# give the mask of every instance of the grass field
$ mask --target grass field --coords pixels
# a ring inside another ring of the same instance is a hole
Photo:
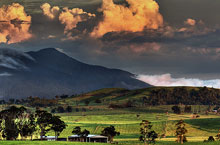
[[[206,139],[210,136],[216,136],[220,127],[220,116],[210,113],[209,115],[205,115],[205,113],[200,112],[200,118],[196,119],[192,119],[192,114],[184,114],[178,115],[171,113],[167,114],[163,112],[164,108],[170,110],[170,106],[161,106],[146,108],[145,107],[141,108],[119,109],[110,110],[102,105],[102,109],[94,111],[82,112],[84,113],[79,112],[56,114],[63,117],[61,118],[67,123],[68,127],[61,133],[60,137],[66,137],[72,134],[72,129],[76,126],[80,126],[84,129],[88,129],[92,134],[100,134],[102,129],[110,125],[114,125],[121,134],[113,139],[120,144],[136,144],[134,145],[142,144],[138,139],[139,135],[140,123],[143,119],[151,121],[153,125],[153,129],[160,134],[166,134],[166,138],[158,139],[157,144],[163,144],[168,145],[175,144],[175,124],[179,119],[184,119],[186,123],[186,127],[188,131],[187,136],[188,142],[187,144],[193,145],[200,144]],[[220,144],[220,142],[216,142],[214,143],[202,143],[205,144]],[[55,135],[51,131],[48,135]],[[201,107],[205,109],[206,105]],[[138,113],[139,117],[136,117]],[[71,142],[67,144],[72,144]]]
[[[200,114],[200,118],[196,119],[192,119],[192,114],[184,114],[178,115],[174,114],[169,111],[169,114],[164,113],[164,108],[170,110],[170,106],[145,107],[141,108],[120,109],[116,109],[110,110],[107,107],[101,106],[101,108],[95,111],[93,110],[85,112],[75,112],[71,113],[55,114],[61,116],[62,120],[64,120],[68,126],[61,134],[60,137],[66,137],[72,135],[72,131],[75,126],[80,126],[84,129],[88,130],[93,134],[100,134],[102,129],[113,124],[122,135],[115,137],[114,141],[118,142],[120,144],[136,145],[140,145],[144,144],[138,140],[139,136],[140,123],[143,119],[151,121],[153,125],[153,129],[160,134],[166,134],[166,138],[162,138],[158,139],[156,144],[161,145],[175,145],[175,139],[175,124],[179,119],[184,119],[186,123],[186,127],[188,131],[187,135],[188,143],[185,145],[209,144],[211,145],[220,144],[220,142],[208,143],[204,143],[202,142],[210,136],[215,136],[218,132],[219,127],[220,129],[220,116],[213,114],[206,115],[201,112]],[[57,145],[86,145],[90,143],[58,142],[23,141],[2,141],[0,144],[3,145],[26,145],[24,144],[33,145]],[[53,136],[55,132],[49,132],[47,135]],[[34,138],[39,138],[39,134],[35,134]],[[103,145],[101,144],[97,144],[91,143],[94,145]],[[205,108],[206,106],[201,107]]]
[[[140,105],[137,107],[132,108],[114,109],[110,109],[107,102],[110,100],[115,103],[121,103],[127,101],[127,98],[140,98],[144,95],[148,94],[150,90],[137,90],[140,92],[136,95],[132,92],[126,96],[120,95],[122,93],[128,91],[124,89],[104,89],[89,93],[83,96],[77,96],[65,99],[61,99],[58,103],[65,107],[69,105],[73,106],[73,112],[69,113],[55,114],[56,115],[61,116],[62,120],[68,125],[66,129],[61,133],[60,137],[67,137],[72,135],[72,131],[74,127],[79,126],[90,131],[91,134],[100,134],[103,129],[108,126],[113,125],[115,126],[116,130],[122,134],[119,136],[115,137],[114,141],[118,142],[118,144],[137,145],[144,145],[138,139],[140,135],[140,124],[142,120],[148,120],[152,122],[153,128],[159,135],[166,134],[166,138],[158,138],[156,144],[161,145],[175,145],[175,139],[176,141],[175,132],[175,124],[179,119],[184,119],[188,133],[186,134],[188,141],[187,145],[195,145],[199,144],[210,145],[220,145],[220,141],[213,142],[209,143],[204,143],[202,142],[210,136],[216,136],[220,127],[220,115],[213,113],[206,114],[207,106],[200,106],[196,105],[192,106],[192,112],[199,112],[200,117],[196,119],[192,119],[192,114],[185,114],[177,115],[172,113],[171,106],[167,105],[155,106],[144,106]],[[89,145],[89,143],[61,142],[31,141],[0,141],[0,145]],[[101,104],[98,104],[93,101],[98,98],[104,98]],[[90,100],[90,103],[87,107],[83,102],[86,100]],[[54,132],[50,132],[46,135],[54,136]],[[39,134],[35,133],[34,138],[39,138]],[[44,108],[42,109],[50,111],[52,108]],[[96,143],[90,143],[92,145],[103,145]],[[82,108],[86,108],[86,112],[82,112]],[[80,102],[77,107],[76,101]],[[77,108],[81,111],[76,111],[75,108]],[[184,105],[180,107],[184,108]],[[168,114],[166,113],[168,110]]]

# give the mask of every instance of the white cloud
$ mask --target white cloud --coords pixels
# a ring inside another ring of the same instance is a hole
[[[7,77],[12,75],[6,72],[2,73],[0,73],[0,77]]]
[[[171,74],[165,74],[161,75],[141,75],[137,76],[137,80],[138,79],[154,86],[190,86],[201,87],[205,86],[209,87],[220,88],[220,79],[207,80],[203,80],[195,78],[173,78],[172,79]]]

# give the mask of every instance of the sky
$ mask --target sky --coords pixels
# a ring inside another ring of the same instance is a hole
[[[155,0],[56,0],[0,0],[0,48],[10,48],[22,51],[36,51],[45,48],[52,47],[74,58],[86,63],[100,65],[111,68],[116,68],[123,69],[138,75],[138,79],[142,80],[153,85],[163,86],[181,85],[202,86],[206,85],[220,88],[220,69],[219,65],[220,57],[220,17],[219,0]]]

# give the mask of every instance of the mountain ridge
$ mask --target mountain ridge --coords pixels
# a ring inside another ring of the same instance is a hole
[[[136,89],[141,88],[150,87],[150,85],[136,79],[134,74],[123,70],[117,69],[112,69],[105,67],[96,65],[92,65],[81,62],[59,51],[54,48],[46,48],[38,51],[34,51],[26,52],[15,57],[8,52],[6,58],[11,61],[6,62],[3,66],[0,59],[0,74],[4,72],[11,74],[11,76],[5,77],[0,77],[0,83],[5,85],[0,89],[0,96],[5,97],[13,97],[17,98],[30,96],[51,97],[56,95],[67,94],[71,95],[77,93],[87,92],[99,89],[106,88],[117,88]],[[8,67],[11,65],[18,66],[14,68]]]

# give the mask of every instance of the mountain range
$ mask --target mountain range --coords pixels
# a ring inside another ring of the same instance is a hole
[[[129,72],[118,69],[110,69],[105,67],[94,65],[90,65],[79,61],[61,52],[54,48],[48,48],[37,51],[23,52],[12,49],[0,49],[0,97],[9,98],[19,98],[31,96],[48,97],[53,97],[56,95],[60,95],[65,94],[69,95],[92,91],[95,90],[105,88],[119,88],[134,89],[150,87],[150,85],[136,79],[135,75]]]

